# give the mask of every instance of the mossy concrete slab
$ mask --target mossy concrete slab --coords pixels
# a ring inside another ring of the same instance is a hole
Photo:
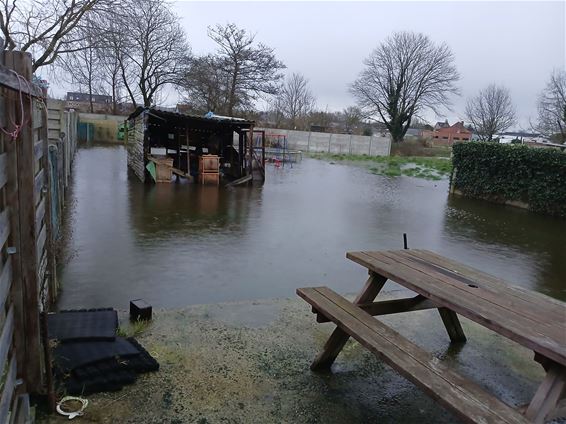
[[[355,342],[349,342],[329,374],[314,374],[309,369],[310,363],[334,327],[331,323],[317,324],[308,304],[298,299],[290,299],[191,306],[182,310],[154,311],[154,320],[137,339],[162,365],[159,372],[141,376],[136,383],[118,392],[89,396],[89,405],[84,416],[75,420],[84,423],[299,423],[454,423],[456,419],[410,383]],[[479,326],[464,319],[462,323],[469,340],[465,345],[451,346],[437,311],[430,310],[382,318],[405,336],[450,363],[463,374],[469,376],[510,404],[519,405],[527,403],[543,376],[542,369],[532,359],[532,353]],[[43,417],[37,422],[47,424],[68,422],[64,417]]]

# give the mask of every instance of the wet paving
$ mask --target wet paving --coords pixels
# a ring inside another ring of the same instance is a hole
[[[246,424],[284,423],[295,424],[352,424],[356,423],[413,424],[421,423],[452,424],[460,422],[455,416],[436,403],[420,389],[357,343],[350,341],[338,357],[330,373],[310,372],[309,365],[334,328],[333,323],[317,324],[309,306],[298,298],[188,306],[182,309],[156,311],[154,320],[138,339],[161,364],[159,372],[141,375],[137,382],[116,393],[105,393],[89,396],[89,405],[80,423],[116,424],[210,424],[223,423]],[[465,376],[472,379],[485,389],[510,405],[518,406],[527,405],[543,376],[542,367],[533,361],[531,352],[464,318],[461,323],[468,340],[465,344],[451,344],[437,312],[433,311],[421,311],[387,316],[379,318]],[[40,417],[39,424],[61,424],[69,421],[62,416]],[[395,297],[401,293],[390,292],[384,299]],[[121,322],[128,321],[125,313]]]
[[[266,184],[260,188],[242,187],[227,189],[179,183],[173,184],[144,185],[127,173],[125,149],[121,146],[97,146],[78,150],[67,210],[68,246],[65,261],[58,271],[63,285],[59,308],[106,307],[126,308],[130,299],[143,298],[156,307],[179,308],[187,305],[258,299],[295,297],[295,288],[310,285],[326,285],[341,293],[357,292],[366,276],[363,268],[344,258],[348,250],[398,249],[402,247],[402,233],[408,233],[409,247],[429,249],[525,287],[566,301],[566,221],[481,201],[448,196],[448,181],[429,181],[408,177],[390,178],[371,174],[366,169],[305,158],[301,163],[281,168],[268,167]]]

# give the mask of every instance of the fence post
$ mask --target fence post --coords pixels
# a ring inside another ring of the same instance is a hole
[[[44,222],[47,240],[45,245],[46,247],[45,251],[47,262],[46,272],[49,283],[47,283],[49,297],[48,299],[49,305],[54,304],[57,298],[58,290],[55,258],[54,254],[55,250],[55,239],[53,221],[53,202],[56,202],[51,189],[54,183],[50,158],[48,126],[49,114],[47,102],[44,102],[38,124],[38,134],[43,144],[43,155],[41,162],[43,168],[46,175],[46,192],[43,197],[45,207]],[[35,131],[36,125],[32,119],[32,127]],[[37,265],[41,268],[41,263]]]
[[[20,226],[18,208],[18,190],[17,155],[16,142],[4,135],[4,141],[5,151],[8,156],[7,165],[6,199],[5,197],[6,206],[10,207],[10,233],[8,246],[12,248],[12,252],[8,255],[12,270],[12,283],[10,295],[10,299],[14,306],[14,342],[18,373],[19,378],[25,377],[25,349],[23,307],[23,292],[21,280],[21,269],[20,262],[21,258],[20,249]],[[17,122],[15,102],[16,104],[17,94],[11,90],[5,89],[3,103],[5,115],[0,117],[0,124],[6,127],[10,127],[12,122]],[[5,65],[5,58],[7,51],[0,55],[2,58],[2,65]]]
[[[307,145],[307,152],[310,152],[310,143],[311,135],[311,131],[309,131]]]
[[[27,389],[36,393],[41,391],[42,385],[40,334],[39,317],[39,293],[38,266],[36,240],[36,219],[35,186],[41,191],[45,184],[44,175],[40,172],[35,176],[35,158],[31,116],[33,103],[30,97],[22,93],[16,93],[16,101],[9,106],[15,107],[16,122],[25,122],[17,140],[12,142],[16,144],[18,193],[17,212],[19,216],[20,247],[18,254],[20,262],[20,273],[22,288],[23,337],[24,347],[24,361],[22,369],[27,385]],[[22,76],[29,82],[32,78],[32,59],[29,53],[11,51],[4,52],[5,66]],[[24,116],[21,117],[20,102],[22,103]]]
[[[349,153],[351,156],[352,152],[352,134],[350,134],[349,143]]]
[[[368,156],[371,156],[371,152],[372,140],[373,136],[370,136],[369,139],[369,145]]]
[[[331,151],[331,147],[332,133],[330,133],[329,137],[328,152],[329,154]]]

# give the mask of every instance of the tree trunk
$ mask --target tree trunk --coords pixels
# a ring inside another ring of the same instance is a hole
[[[86,64],[88,71],[88,86],[89,98],[90,112],[94,114],[93,95],[93,88],[94,70],[93,49],[89,48],[87,52],[88,54],[87,58],[88,62]]]
[[[90,113],[94,113],[93,101],[92,99],[93,95],[92,90],[92,81],[90,77],[89,80],[88,89],[89,97]]]
[[[112,111],[113,115],[116,115],[117,113],[117,109],[116,90],[116,80],[114,77],[112,80]]]
[[[235,100],[235,93],[238,74],[239,72],[239,67],[237,63],[235,66],[234,73],[232,79],[231,87],[230,91],[228,107],[228,116],[233,116],[233,111]]]
[[[398,121],[395,121],[391,122],[388,129],[389,129],[390,133],[393,143],[398,143],[402,142],[406,131],[404,131],[402,123]]]

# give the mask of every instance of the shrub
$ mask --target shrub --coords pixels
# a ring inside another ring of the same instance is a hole
[[[406,140],[399,143],[392,143],[391,148],[391,156],[426,156],[431,157],[435,156],[440,157],[450,157],[451,148],[446,146],[432,147],[428,147],[423,140]]]
[[[520,145],[504,145],[486,142],[472,142],[453,145],[453,173],[451,179],[454,189],[461,191],[466,196],[486,199],[499,202],[518,201],[526,203],[531,210],[557,216],[566,217],[566,154],[560,151],[552,149],[538,149]]]

